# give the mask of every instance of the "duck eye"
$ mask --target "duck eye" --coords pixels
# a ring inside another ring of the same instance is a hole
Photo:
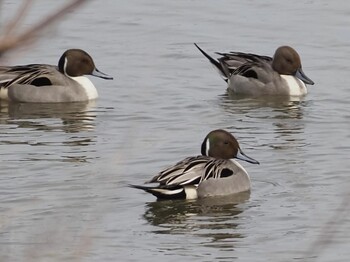
[[[230,143],[227,141],[222,142],[226,145],[228,145]]]

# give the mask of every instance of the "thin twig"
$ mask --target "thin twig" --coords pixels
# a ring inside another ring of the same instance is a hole
[[[336,229],[340,227],[344,222],[344,221],[348,216],[350,205],[350,193],[347,193],[344,197],[342,201],[331,217],[324,225],[318,237],[312,244],[308,249],[306,253],[306,257],[309,258],[313,257],[314,258],[319,257],[321,253],[325,251],[332,243],[336,237],[337,231]]]
[[[11,36],[9,35],[14,34],[14,30],[18,27],[21,21],[23,21],[23,20],[30,8],[33,3],[33,1],[31,0],[25,0],[27,1],[23,1],[22,4],[17,13],[5,27],[3,33],[4,37]]]
[[[12,33],[17,29],[20,22],[23,18],[22,14],[23,15],[27,12],[31,2],[31,0],[27,0],[27,2],[23,4],[17,15],[15,17],[7,26],[6,30],[4,31],[8,33],[0,37],[0,57],[6,52],[24,45],[37,40],[39,33],[40,33],[49,26],[56,22],[60,19],[70,11],[76,8],[86,2],[88,0],[74,0],[56,11],[52,14],[48,16],[38,23],[22,33],[18,35]]]

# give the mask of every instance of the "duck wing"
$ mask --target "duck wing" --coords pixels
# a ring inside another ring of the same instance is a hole
[[[196,186],[203,181],[212,178],[217,178],[226,177],[234,174],[234,169],[232,169],[232,163],[230,160],[218,159],[206,156],[195,156],[186,158],[173,166],[167,168],[162,171],[157,175],[150,180],[149,183],[155,183],[157,182],[161,185],[168,186],[177,186],[192,185]]]
[[[250,53],[236,52],[223,53],[217,52],[216,54],[220,55],[221,56],[218,60],[222,67],[225,71],[227,76],[231,76],[232,74],[236,74],[239,72],[247,70],[247,68],[255,66],[270,65],[271,65],[272,61],[272,58],[268,56],[263,56],[255,54]]]
[[[10,87],[10,86],[15,84],[26,85],[33,85],[37,86],[48,85],[52,85],[50,78],[55,73],[59,72],[57,67],[50,65],[35,64],[26,65],[9,67],[0,67],[0,75],[1,73],[0,83],[1,87],[6,88]]]
[[[268,77],[272,69],[271,65],[273,59],[268,56],[263,56],[255,54],[250,53],[236,52],[231,52],[227,53],[215,52],[222,57],[215,59],[208,54],[196,44],[195,45],[198,49],[210,62],[217,70],[218,72],[226,82],[230,79],[232,75],[241,75],[247,77],[259,78],[259,74],[263,74],[267,72],[267,74],[263,75],[262,78]]]

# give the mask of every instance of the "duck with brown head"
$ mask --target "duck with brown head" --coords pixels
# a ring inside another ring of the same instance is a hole
[[[46,103],[61,102],[77,102],[95,99],[99,96],[93,83],[84,75],[90,75],[109,80],[114,78],[101,72],[96,68],[93,60],[89,54],[80,49],[69,49],[62,54],[57,66],[42,64],[35,64],[15,66],[5,67],[0,67],[0,99],[5,99],[18,102]]]
[[[306,84],[312,85],[315,83],[303,72],[299,55],[292,47],[286,46],[282,46],[277,49],[273,57],[257,55],[255,54],[238,52],[222,53],[218,53],[221,57],[216,60],[203,51],[199,46],[195,44],[200,51],[218,70],[220,74],[228,84],[228,90],[236,94],[247,95],[256,97],[269,96],[303,96],[307,94]]]
[[[201,150],[202,155],[190,157],[188,157],[172,166],[165,169],[152,178],[148,183],[156,183],[159,185],[153,186],[147,186],[131,185],[132,187],[141,189],[156,196],[159,199],[172,199],[181,198],[192,199],[213,196],[223,196],[235,194],[250,190],[250,179],[247,172],[235,159],[240,159],[255,164],[259,164],[259,162],[249,157],[243,153],[235,137],[230,133],[221,129],[210,131],[210,133],[203,139]]]

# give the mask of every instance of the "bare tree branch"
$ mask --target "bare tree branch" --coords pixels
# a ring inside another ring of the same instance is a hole
[[[17,13],[5,27],[4,29],[4,33],[3,34],[5,38],[10,35],[15,32],[13,32],[19,25],[23,19],[26,15],[30,8],[33,2],[32,0],[22,1],[22,5],[19,9]]]
[[[350,206],[350,193],[347,192],[338,207],[333,214],[329,219],[324,225],[320,232],[318,237],[311,245],[306,252],[305,258],[312,258],[317,259],[327,248],[327,247],[331,246],[337,236],[337,231],[336,229],[343,225],[348,217],[348,214]]]
[[[45,29],[61,19],[65,15],[74,9],[75,9],[87,1],[88,0],[73,0],[39,22],[27,30],[21,33],[17,34],[15,32],[18,28],[21,21],[24,19],[25,15],[29,10],[32,4],[32,0],[24,0],[23,4],[14,18],[5,26],[4,35],[0,37],[0,57],[4,55],[4,53],[17,48],[26,44],[33,42],[39,38],[39,34]]]

